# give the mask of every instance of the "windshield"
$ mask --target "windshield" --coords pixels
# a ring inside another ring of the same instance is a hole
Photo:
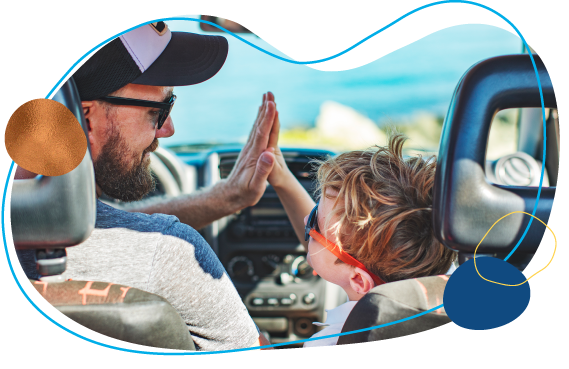
[[[219,33],[229,40],[229,53],[226,63],[218,74],[204,83],[175,89],[178,100],[172,114],[177,132],[173,137],[160,141],[166,146],[209,144],[244,143],[250,131],[264,92],[271,91],[275,94],[281,124],[280,145],[284,147],[308,147],[342,151],[366,148],[374,144],[385,145],[387,129],[394,127],[408,135],[407,148],[433,153],[437,153],[441,126],[455,88],[460,78],[470,66],[483,59],[494,56],[521,52],[521,43],[518,37],[502,29],[485,25],[461,25],[437,32],[364,66],[351,70],[336,72],[317,71],[307,66],[291,64],[269,56],[227,34]],[[198,22],[188,21],[173,21],[168,23],[171,30],[201,33]],[[282,54],[255,35],[240,34],[245,39],[269,51]]]

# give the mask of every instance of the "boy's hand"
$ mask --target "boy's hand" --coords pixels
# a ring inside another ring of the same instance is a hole
[[[289,180],[294,178],[287,166],[285,160],[279,147],[278,146],[278,137],[280,129],[280,124],[278,111],[277,110],[270,134],[267,148],[262,155],[271,155],[274,157],[275,163],[268,177],[269,183],[275,188],[283,187]]]

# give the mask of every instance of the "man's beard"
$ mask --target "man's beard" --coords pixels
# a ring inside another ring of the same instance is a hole
[[[113,198],[126,202],[136,201],[141,199],[147,194],[154,190],[156,185],[155,180],[149,168],[149,160],[145,160],[145,154],[154,151],[158,146],[158,140],[155,138],[151,145],[145,149],[138,163],[134,163],[129,169],[129,164],[139,158],[133,156],[119,132],[111,128],[111,133],[108,140],[103,146],[98,158],[94,164],[95,178],[98,185],[104,193]]]

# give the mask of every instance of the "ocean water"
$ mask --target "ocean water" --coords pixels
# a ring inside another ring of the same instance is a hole
[[[276,95],[282,129],[313,126],[323,101],[334,101],[351,107],[381,125],[387,122],[404,121],[417,114],[424,112],[438,116],[445,116],[454,90],[460,78],[468,68],[480,60],[497,55],[520,53],[522,49],[521,39],[502,29],[485,25],[462,25],[439,31],[369,64],[352,70],[336,72],[317,71],[306,66],[291,64],[271,57],[230,36],[226,37],[229,43],[229,54],[225,64],[218,74],[204,83],[175,89],[178,99],[172,114],[175,124],[176,132],[173,137],[160,140],[166,146],[182,144],[244,142],[254,121],[263,93],[270,90]],[[176,21],[167,23],[172,30],[202,33],[197,22]],[[247,39],[259,46],[273,52],[279,52],[259,38],[247,34]]]

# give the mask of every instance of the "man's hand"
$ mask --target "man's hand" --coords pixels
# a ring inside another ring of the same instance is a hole
[[[257,203],[265,191],[267,180],[276,163],[282,163],[278,168],[286,167],[280,151],[276,152],[279,131],[278,118],[273,94],[269,92],[263,95],[263,101],[247,142],[237,159],[236,163],[229,176],[208,189],[168,199],[164,199],[150,203],[143,203],[128,209],[130,211],[136,211],[150,214],[157,213],[163,213],[177,216],[181,222],[185,223],[197,229],[201,228],[216,220]]]
[[[275,156],[266,150],[269,145],[269,139],[275,140],[273,126],[277,117],[276,105],[274,101],[274,96],[270,91],[263,95],[263,100],[256,119],[246,144],[240,153],[234,166],[226,181],[226,189],[229,197],[228,201],[234,204],[240,209],[256,204],[263,194],[266,188],[266,183],[275,163]],[[278,137],[278,127],[275,135]]]

